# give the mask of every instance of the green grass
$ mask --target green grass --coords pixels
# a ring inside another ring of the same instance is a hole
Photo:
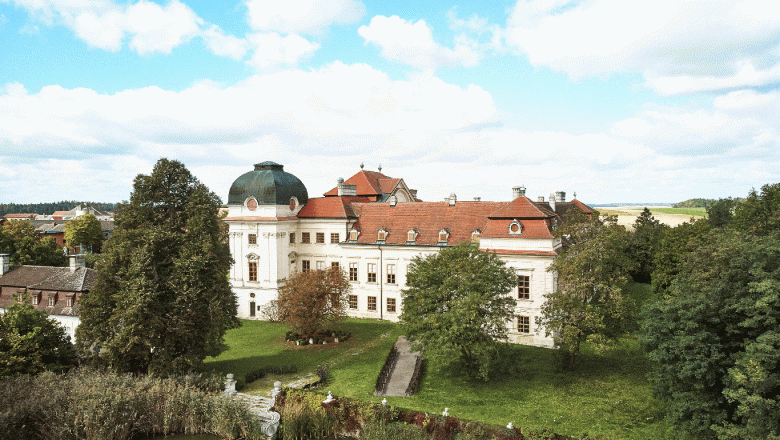
[[[702,207],[703,208],[652,208],[650,213],[680,214],[684,215],[700,217],[706,217],[706,209]]]
[[[572,373],[561,369],[553,351],[548,349],[516,345],[510,346],[521,358],[517,374],[489,382],[473,381],[447,371],[440,371],[431,365],[423,376],[417,394],[410,398],[387,397],[390,404],[400,407],[440,414],[448,406],[450,415],[503,426],[510,422],[523,428],[540,429],[547,426],[560,434],[579,436],[585,431],[591,436],[601,435],[605,439],[674,439],[673,430],[663,422],[663,405],[653,398],[646,376],[651,365],[633,338],[625,338],[615,350],[599,355],[588,346],[583,349],[578,370]],[[321,346],[293,347],[282,340],[286,329],[279,324],[255,321],[243,321],[244,326],[228,332],[227,343],[231,348],[216,359],[207,360],[209,367],[223,373],[232,372],[238,376],[261,366],[295,364],[301,373],[312,371],[317,364],[329,363],[329,383],[321,392],[332,391],[334,395],[378,402],[382,399],[372,395],[375,380],[390,348],[398,335],[398,327],[394,324],[380,321],[350,319],[341,326],[353,333],[353,338],[346,343]],[[270,390],[271,382],[250,384],[249,389],[259,391]],[[645,285],[631,295],[644,296]],[[287,384],[292,376],[280,379]]]

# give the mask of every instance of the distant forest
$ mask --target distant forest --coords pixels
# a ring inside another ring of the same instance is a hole
[[[672,206],[674,208],[708,208],[712,206],[718,200],[712,199],[695,198],[693,199],[689,199],[685,201],[677,203]],[[734,198],[733,200],[738,203],[739,203],[745,200],[742,198]]]
[[[72,209],[78,205],[88,205],[102,211],[115,211],[117,207],[117,203],[104,203],[77,201],[59,201],[59,202],[24,204],[6,203],[8,204],[0,203],[0,217],[10,213],[32,213],[50,215],[56,211],[67,211]]]

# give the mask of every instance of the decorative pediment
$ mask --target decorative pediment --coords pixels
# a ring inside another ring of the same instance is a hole
[[[297,259],[299,255],[297,252],[293,251],[289,253],[288,256],[289,259]]]
[[[261,258],[258,254],[254,253],[250,253],[245,257],[250,261],[257,261],[261,259]]]

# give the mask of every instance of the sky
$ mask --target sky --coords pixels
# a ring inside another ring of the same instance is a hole
[[[360,166],[402,179],[425,201],[440,201],[454,192],[459,200],[510,200],[513,186],[523,185],[532,199],[560,190],[587,203],[672,203],[692,198],[745,197],[751,189],[780,179],[780,2],[759,1],[618,0],[370,1],[366,0],[230,1],[0,0],[0,203],[30,203],[69,200],[116,202],[129,199],[135,175],[149,174],[160,157],[178,160],[225,201],[232,181],[261,161],[275,161],[304,182],[311,197],[317,197],[360,170]]]

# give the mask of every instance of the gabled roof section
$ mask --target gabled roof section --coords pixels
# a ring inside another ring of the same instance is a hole
[[[399,179],[392,179],[379,172],[362,170],[357,173],[343,183],[356,185],[356,195],[360,197],[377,197],[383,194],[379,180],[401,180]],[[324,194],[324,196],[329,197],[334,196],[338,196],[338,187],[335,187]]]
[[[514,221],[510,219],[499,219],[491,218],[488,222],[486,227],[480,236],[486,238],[510,238],[515,239],[519,238],[540,239],[550,239],[554,237],[550,229],[550,221],[546,219],[526,219],[521,221],[522,227],[520,234],[510,234],[510,224]]]
[[[380,190],[384,194],[389,194],[393,192],[393,191],[401,180],[400,178],[381,178],[377,180]]]
[[[79,268],[71,272],[70,267],[30,266],[15,266],[8,272],[0,277],[0,286],[13,287],[23,287],[28,289],[79,292],[90,291],[93,287],[97,278],[97,270],[86,268]]]
[[[521,196],[506,204],[494,212],[490,214],[489,218],[514,219],[544,219],[555,216],[548,208],[546,212],[541,209],[529,199],[527,197]]]
[[[359,202],[367,203],[371,201],[364,197],[323,197],[309,199],[305,206],[301,209],[297,215],[298,218],[355,218],[357,217],[352,208],[352,203]]]
[[[439,241],[439,232],[445,228],[449,233],[447,245],[452,245],[471,240],[471,234],[475,229],[483,230],[488,222],[488,215],[505,205],[505,202],[477,202],[463,201],[451,206],[446,202],[402,202],[393,206],[383,203],[356,203],[352,206],[359,218],[354,227],[361,232],[357,242],[364,244],[374,244],[377,239],[377,232],[382,229],[389,231],[385,243],[390,244],[403,245],[407,244],[407,232],[412,229],[418,231],[414,245],[436,245]]]

